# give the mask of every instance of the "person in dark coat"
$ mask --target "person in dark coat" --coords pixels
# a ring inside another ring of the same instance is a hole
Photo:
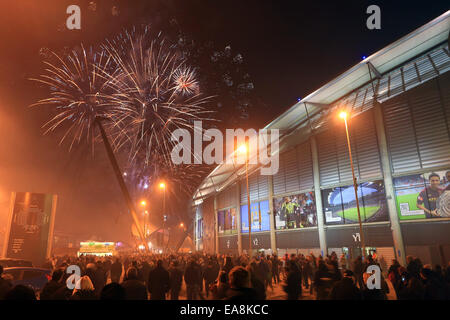
[[[237,300],[257,300],[257,294],[254,289],[249,287],[250,280],[250,276],[248,271],[244,267],[238,266],[232,269],[229,274],[229,280],[230,288],[227,292],[226,296],[226,300],[236,301]]]
[[[197,299],[200,294],[200,290],[202,283],[202,276],[200,266],[194,261],[196,260],[191,260],[186,269],[184,274],[184,278],[186,285],[187,296],[187,300],[193,300]]]
[[[2,277],[3,271],[3,266],[0,265],[0,300],[2,300],[8,291],[13,287],[12,283],[8,280],[7,280]]]
[[[230,256],[227,256],[225,259],[225,263],[222,269],[224,271],[228,274],[229,274],[229,273],[234,266],[234,265]]]
[[[150,293],[150,300],[166,300],[166,294],[170,288],[170,280],[169,273],[162,265],[163,261],[158,259],[156,267],[149,273],[148,286],[148,290]]]
[[[45,284],[40,294],[40,300],[52,300],[53,298],[53,294],[62,287],[66,285],[60,282],[63,276],[63,270],[59,269],[57,269],[53,271],[51,280]]]
[[[274,283],[277,284],[280,282],[280,270],[281,262],[278,258],[277,255],[273,255],[272,262],[272,275]]]
[[[264,284],[264,282],[262,281],[256,276],[258,268],[258,264],[254,261],[252,261],[247,268],[248,273],[249,271],[250,282],[251,288],[255,289],[256,295],[256,300],[265,300],[266,298],[266,290]]]
[[[333,284],[332,277],[332,276],[327,266],[323,260],[319,260],[318,268],[314,276],[314,285],[316,292],[316,299],[319,300],[326,300],[328,297],[331,290]]]
[[[142,281],[138,279],[138,272],[134,267],[130,267],[127,271],[125,280],[121,284],[125,291],[125,300],[148,300],[147,289],[145,285]]]
[[[354,274],[351,270],[346,270],[344,273],[344,277],[340,280],[336,282],[331,290],[329,298],[331,300],[361,300],[362,296],[361,292],[356,286],[353,278]]]
[[[284,290],[287,294],[288,296],[288,300],[298,300],[299,296],[301,296],[302,290],[301,283],[302,285],[302,279],[301,272],[294,260],[290,260],[288,263],[287,268],[287,274],[286,285],[284,286]]]
[[[364,266],[361,255],[360,257],[359,255],[355,260],[353,264],[353,272],[356,278],[357,285],[358,285],[360,289],[363,289],[364,287],[363,276],[364,271]]]
[[[111,282],[103,287],[103,288],[100,295],[100,300],[125,300],[125,289],[119,284],[115,282]]]
[[[209,295],[209,289],[216,279],[218,275],[213,265],[213,264],[212,260],[209,260],[205,269],[204,274],[204,281],[205,285],[206,297],[210,296]]]
[[[4,300],[13,301],[23,301],[36,300],[36,296],[35,293],[31,287],[23,285],[16,285],[5,294],[4,299]]]
[[[141,267],[138,271],[138,276],[139,280],[143,281],[146,286],[150,270],[151,269],[150,266],[147,261],[143,261]]]
[[[447,296],[447,289],[444,281],[440,281],[439,277],[435,273],[434,271],[430,270],[430,268],[423,268],[420,274],[422,278],[422,282],[424,285],[424,300],[446,300]]]
[[[111,282],[114,282],[119,283],[122,273],[122,265],[119,259],[117,258],[116,258],[114,263],[111,265],[110,274],[111,278]]]
[[[169,270],[170,286],[170,299],[173,300],[178,300],[180,291],[181,289],[183,277],[183,272],[179,266],[179,265],[178,261],[173,261]]]
[[[228,275],[224,272],[226,271],[220,271],[219,274],[218,278],[212,286],[211,290],[212,294],[214,300],[221,300],[225,298],[226,298],[226,294],[230,287],[229,284],[228,279]]]

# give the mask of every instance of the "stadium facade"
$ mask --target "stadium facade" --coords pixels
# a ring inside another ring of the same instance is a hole
[[[366,251],[375,253],[387,265],[395,258],[404,263],[406,255],[420,256],[424,263],[443,264],[450,260],[450,160],[450,60],[448,43],[450,24],[450,10],[432,21],[372,55],[306,97],[268,124],[265,129],[280,129],[279,160],[279,172],[271,176],[261,176],[258,165],[249,165],[249,183],[251,211],[251,237],[253,250],[283,253],[346,254],[350,259],[360,254],[361,241],[344,122],[336,115],[344,108],[350,112],[349,131],[356,177]],[[193,197],[196,250],[212,253],[240,253],[246,251],[249,245],[245,165],[222,164],[216,167],[203,182]]]

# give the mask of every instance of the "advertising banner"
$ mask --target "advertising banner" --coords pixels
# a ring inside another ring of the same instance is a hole
[[[259,202],[253,203],[250,205],[251,221],[252,225],[251,226],[251,230],[256,232],[259,231],[270,231],[270,217],[269,200]],[[249,230],[248,225],[248,205],[241,205],[241,229],[243,233],[248,233]]]
[[[317,221],[316,206],[314,192],[308,192],[295,195],[282,197],[274,199],[275,224],[276,230],[285,229],[295,229],[299,228],[312,227],[317,225]]]
[[[26,192],[13,192],[11,198],[10,212],[8,229],[5,236],[5,243],[3,256],[10,258],[23,259],[32,261],[36,265],[40,264],[50,256],[57,199],[57,195]]]
[[[394,185],[396,197],[396,202],[400,220],[424,219],[441,218],[450,218],[450,170],[445,171],[439,171],[394,178]]]
[[[322,197],[325,220],[326,224],[349,224],[358,223],[358,216],[354,188],[353,184],[349,186],[339,187],[322,190]],[[360,183],[357,190],[361,219],[362,223],[388,221],[388,214],[383,180]]]

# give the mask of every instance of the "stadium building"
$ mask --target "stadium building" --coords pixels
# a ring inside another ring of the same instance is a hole
[[[376,253],[380,261],[388,266],[395,257],[403,264],[407,255],[419,256],[424,263],[443,264],[450,260],[450,82],[450,63],[449,48],[450,10],[444,14],[365,59],[294,105],[267,125],[264,129],[280,129],[278,173],[269,176],[261,175],[258,165],[248,165],[251,220],[251,238],[253,250],[263,250],[267,253],[275,252],[281,255],[285,253],[344,254],[351,260],[360,254],[361,240],[363,235],[367,252]],[[219,254],[245,252],[249,247],[246,174],[245,165],[222,164],[216,167],[203,182],[193,196],[196,250]],[[359,230],[354,189],[344,121],[337,116],[343,108],[348,112],[349,135],[358,187],[358,197],[362,223],[362,236]]]

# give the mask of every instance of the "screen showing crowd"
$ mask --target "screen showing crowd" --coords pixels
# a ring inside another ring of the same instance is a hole
[[[323,208],[325,216],[325,222],[328,224],[349,224],[358,223],[358,208],[353,184],[348,186],[337,187],[322,190],[322,194]],[[358,185],[357,193],[359,204],[360,216],[362,222],[376,222],[388,220],[388,215],[384,184],[382,180],[370,182],[365,182]]]

